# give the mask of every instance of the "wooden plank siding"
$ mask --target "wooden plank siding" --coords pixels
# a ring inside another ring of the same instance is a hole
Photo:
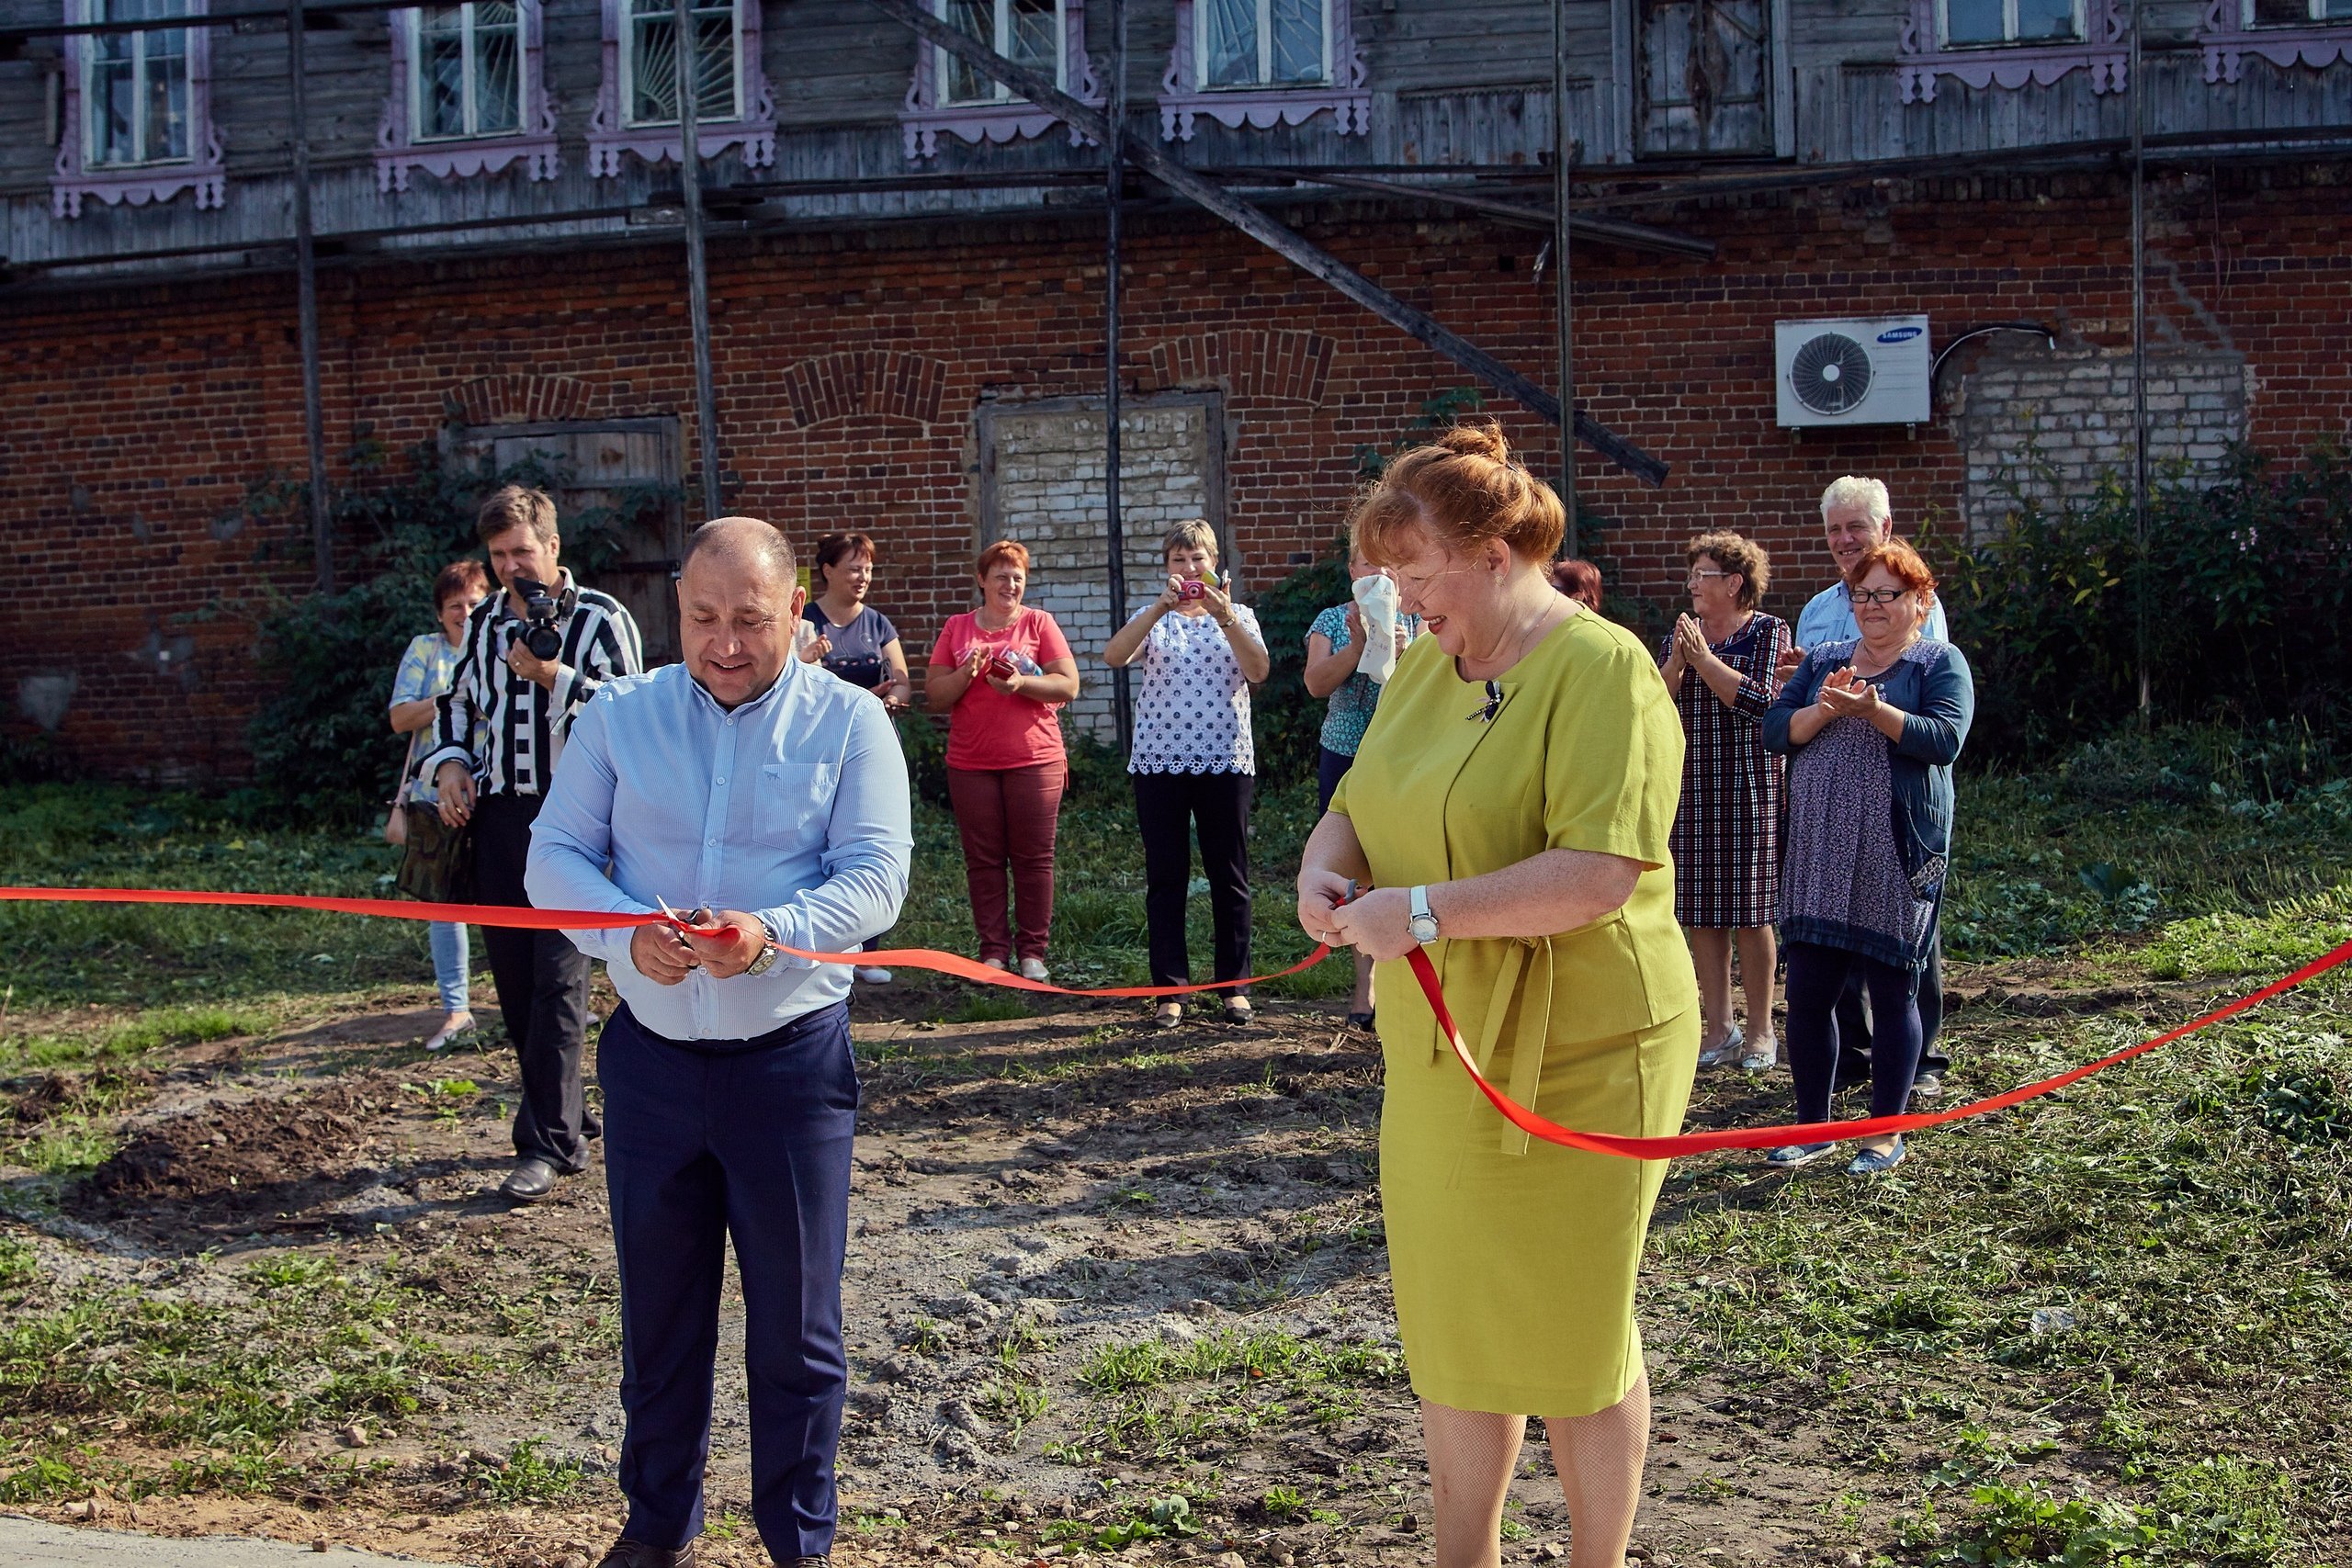
[[[1535,165],[1550,152],[1550,8],[1544,0],[1355,0],[1355,24],[1374,94],[1370,133],[1342,136],[1328,113],[1295,127],[1230,130],[1204,117],[1178,154],[1193,165],[1270,164]],[[1973,90],[1944,77],[1933,102],[1901,103],[1894,63],[1906,0],[1746,0],[1743,14],[1772,17],[1763,130],[1749,123],[1737,138],[1748,157],[1812,163],[1951,154],[2120,137],[2129,130],[2126,96],[2095,94],[2080,70],[2046,87]],[[493,176],[444,181],[420,172],[403,195],[378,191],[372,152],[390,75],[388,17],[358,14],[312,30],[307,41],[315,225],[324,234],[639,206],[657,181],[633,159],[617,177],[590,178],[583,137],[599,89],[602,31],[595,0],[548,0],[544,69],[563,148],[559,178],[534,184],[516,167]],[[17,264],[280,241],[289,232],[283,33],[215,32],[213,109],[227,149],[227,207],[199,213],[187,197],[141,209],[88,201],[76,220],[51,216],[48,100],[61,52],[55,39],[31,39],[0,62],[0,254]],[[910,161],[897,118],[916,56],[913,38],[855,0],[765,0],[764,54],[779,126],[774,166],[750,176],[764,180],[863,178],[910,173],[1092,168],[1100,155],[1057,131],[1008,145],[974,147],[944,136],[935,159]],[[2352,62],[2317,71],[2246,58],[2240,83],[2207,85],[2194,35],[2203,23],[2203,0],[2151,0],[2145,85],[2151,133],[2352,125]],[[1587,165],[1630,160],[1639,151],[1640,97],[1619,75],[1657,0],[1576,0],[1571,7],[1572,116]],[[793,198],[783,210],[794,220],[848,221],[998,212],[1095,199],[1090,191],[967,188]],[[1173,33],[1170,0],[1130,0],[1129,94],[1137,138],[1159,136],[1156,99]],[[496,229],[385,241],[397,249],[461,248],[512,242],[515,231]],[[63,0],[0,0],[0,25],[52,21]],[[1088,16],[1091,60],[1107,70],[1107,5]],[[715,162],[708,178],[720,186],[746,175],[732,153]],[[609,218],[537,233],[614,231],[628,224]]]

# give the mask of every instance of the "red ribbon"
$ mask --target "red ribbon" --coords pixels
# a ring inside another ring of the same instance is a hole
[[[1415,947],[1407,960],[1457,1059],[1483,1095],[1514,1126],[1544,1142],[1617,1157],[1663,1159],[1722,1149],[1756,1149],[1912,1132],[1990,1113],[2054,1092],[2098,1072],[2218,1023],[2352,961],[2351,941],[2287,976],[2165,1033],[2047,1078],[1964,1106],[1900,1116],[1646,1137],[1584,1133],[1564,1128],[1513,1100],[1480,1073],[1446,1005],[1435,969],[1424,950]],[[614,930],[664,924],[699,936],[714,936],[731,928],[697,926],[666,913],[601,912],[318,896],[177,890],[0,886],[0,901],[64,901],[296,908],[406,919],[538,930]],[[978,983],[1043,994],[1100,998],[1152,998],[1237,987],[1302,972],[1331,955],[1329,945],[1319,945],[1306,958],[1272,975],[1178,987],[1139,987],[1075,989],[1027,979],[953,953],[921,948],[837,953],[780,946],[779,951],[806,962],[923,968]]]

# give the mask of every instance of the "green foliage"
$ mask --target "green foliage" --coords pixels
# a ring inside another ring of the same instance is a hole
[[[2059,1498],[2035,1484],[1986,1483],[1973,1489],[1974,1514],[1928,1559],[1929,1564],[1996,1568],[2154,1568],[2159,1564],[2270,1564],[2287,1548],[2288,1484],[2277,1471],[2227,1455],[2204,1459],[2169,1480],[2153,1506],[2081,1496]]]
[[[334,525],[346,586],[331,595],[270,593],[260,609],[262,671],[277,689],[257,712],[249,733],[260,800],[306,821],[356,822],[388,800],[406,751],[406,740],[389,730],[385,713],[391,677],[410,638],[435,628],[432,581],[449,561],[480,555],[473,517],[481,495],[508,481],[560,489],[570,476],[535,458],[503,470],[448,464],[435,446],[420,444],[396,469],[376,446],[355,453],[355,481],[334,500]],[[669,502],[672,492],[656,485],[624,490],[616,503],[562,517],[563,564],[586,578],[618,557],[621,534],[640,516]],[[303,556],[309,548],[306,495],[301,485],[272,477],[251,485],[241,513],[266,539],[261,554]]]
[[[542,1450],[543,1439],[531,1438],[517,1443],[503,1464],[491,1469],[486,1478],[489,1495],[502,1504],[558,1502],[580,1488],[585,1474],[577,1461],[567,1459],[549,1460]]]
[[[1308,694],[1303,682],[1306,639],[1312,621],[1327,607],[1351,602],[1351,585],[1347,564],[1347,540],[1335,536],[1325,557],[1294,572],[1258,595],[1251,606],[1266,640],[1272,669],[1269,679],[1252,693],[1253,738],[1260,777],[1275,786],[1316,780],[1326,701]]]
[[[2352,577],[2341,566],[2352,537],[2352,466],[2333,444],[2321,444],[2299,464],[2282,468],[2251,449],[2233,452],[2222,479],[2201,489],[2177,473],[2155,486],[2148,501],[2144,547],[2136,541],[2129,486],[2110,476],[2092,497],[2051,507],[2019,497],[1992,536],[1972,543],[1928,534],[1928,547],[1939,559],[1954,640],[1967,651],[1977,680],[1978,710],[1969,749],[1976,756],[2041,758],[2134,717],[2140,705],[2139,630],[2144,615],[2151,705],[2157,720],[2299,724],[2323,733],[2342,723],[2348,707],[2340,677],[2352,646]]]

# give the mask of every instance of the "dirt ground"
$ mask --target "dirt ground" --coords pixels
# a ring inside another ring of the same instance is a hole
[[[1396,1344],[1374,1184],[1377,1053],[1323,1006],[1269,1001],[1258,1025],[1154,1033],[1132,1006],[1089,1006],[996,1022],[920,1022],[958,998],[898,988],[860,994],[856,1029],[865,1084],[846,1289],[851,1385],[842,1453],[841,1564],[1038,1561],[1102,1551],[1148,1562],[1412,1563],[1430,1561],[1425,1473]],[[512,1209],[492,1192],[508,1163],[512,1057],[498,1048],[430,1058],[415,1049],[431,1012],[334,1015],[273,1037],[219,1042],[148,1057],[119,1153],[60,1190],[38,1243],[48,1267],[227,1303],[263,1260],[377,1269],[437,1309],[449,1343],[497,1348],[497,1378],[425,1380],[415,1413],[296,1436],[287,1452],[301,1469],[364,1458],[364,1479],[304,1497],[210,1489],[127,1503],[102,1496],[28,1511],[178,1535],[234,1531],[511,1568],[592,1563],[619,1525],[616,1294],[601,1174],[570,1180],[543,1206]],[[1679,1371],[1657,1356],[1656,1440],[1634,1555],[1655,1564],[1862,1562],[1821,1505],[1832,1494],[1902,1493],[1894,1456],[1849,1453],[1832,1423]],[[721,1335],[707,1562],[764,1562],[750,1517],[740,1295],[730,1288]],[[1507,1527],[1507,1561],[1551,1561],[1566,1540],[1565,1509],[1530,1445]],[[549,1502],[499,1502],[481,1475],[532,1439],[531,1453],[582,1476]],[[1778,1120],[1786,1086],[1726,1103],[1710,1120]],[[33,1120],[71,1085],[35,1085],[16,1112]]]

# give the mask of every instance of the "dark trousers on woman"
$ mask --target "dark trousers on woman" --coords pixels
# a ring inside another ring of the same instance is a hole
[[[982,960],[1044,959],[1048,946],[1055,887],[1055,856],[1058,810],[1068,780],[1067,763],[1058,761],[1001,771],[948,769],[950,798],[964,849],[969,897]],[[1008,920],[1006,888],[1008,870],[1012,886],[1012,919]]]
[[[701,1533],[726,1243],[731,1234],[744,1300],[753,1515],[769,1554],[780,1562],[829,1553],[836,1528],[835,1463],[846,1383],[841,1302],[854,1133],[859,1096],[845,1006],[836,1003],[753,1040],[676,1042],[650,1033],[624,1004],[604,1029],[598,1060],[608,1124],[605,1160],[621,1292],[625,1433],[617,1481],[630,1506],[626,1536],[673,1550]]]
[[[1214,932],[1212,980],[1239,979],[1250,974],[1251,911],[1247,835],[1254,779],[1242,773],[1136,773],[1131,774],[1145,861],[1149,964],[1154,986],[1174,986],[1191,983],[1186,917],[1194,829],[1209,892]]]
[[[481,934],[509,1038],[517,1055],[522,1093],[512,1134],[518,1157],[544,1159],[560,1171],[577,1172],[587,1165],[586,1141],[600,1130],[584,1102],[582,1071],[589,1009],[590,961],[560,931],[483,927]],[[500,794],[481,795],[473,816],[474,873],[480,903],[526,908],[531,903],[523,883],[531,831],[542,797]]]
[[[1950,1071],[1950,1057],[1939,1045],[1943,1010],[1943,959],[1939,928],[1931,942],[1925,968],[1920,977],[1916,998],[1920,1021],[1921,1045],[1917,1073],[1943,1075]],[[1850,977],[1836,1010],[1839,1039],[1838,1084],[1845,1085],[1864,1081],[1872,1076],[1870,1065],[1871,1032],[1870,1010],[1865,1004],[1862,986],[1858,976]]]
[[[1851,976],[1859,974],[1871,1003],[1871,1027],[1870,1037],[1871,1115],[1900,1115],[1905,1107],[1921,1050],[1921,1029],[1911,972],[1846,951],[1809,942],[1789,942],[1783,950],[1787,955],[1785,1044],[1795,1086],[1799,1121],[1811,1122],[1828,1120],[1839,1053],[1838,1005]]]

